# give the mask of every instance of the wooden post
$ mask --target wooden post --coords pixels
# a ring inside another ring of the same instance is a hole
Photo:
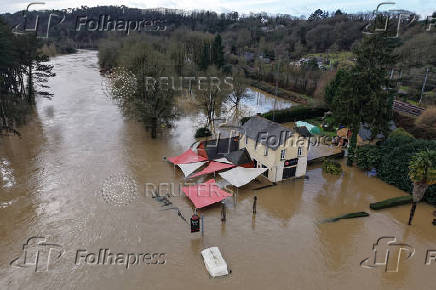
[[[222,202],[221,217],[221,221],[224,222],[226,221],[226,209],[225,204],[226,203]]]
[[[205,215],[201,214],[201,225],[200,223],[201,229],[201,235],[204,236],[204,216]]]
[[[238,188],[238,187],[236,187],[236,191],[233,195],[233,202],[235,209],[237,205]]]
[[[257,200],[257,196],[254,196],[253,207],[253,214],[256,214]]]

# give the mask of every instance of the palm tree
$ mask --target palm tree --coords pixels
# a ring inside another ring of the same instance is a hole
[[[422,151],[415,154],[409,164],[409,178],[413,181],[414,185],[413,192],[413,198],[408,225],[412,225],[411,224],[414,214],[416,208],[416,204],[422,199],[428,187],[433,184],[436,184],[436,151],[432,151],[426,150],[427,151]]]

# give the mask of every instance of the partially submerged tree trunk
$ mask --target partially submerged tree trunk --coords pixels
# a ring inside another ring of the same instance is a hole
[[[412,206],[410,212],[408,225],[411,225],[414,215],[416,208],[417,203],[422,200],[423,197],[426,191],[429,186],[427,183],[423,182],[415,182],[414,184],[413,193],[412,195],[413,199]]]
[[[157,136],[157,118],[155,117],[154,116],[151,120],[151,136],[154,140]]]
[[[349,144],[348,151],[347,166],[353,166],[354,160],[357,144],[358,126],[359,125],[353,125],[351,129],[352,133],[351,139]]]
[[[35,103],[33,87],[33,76],[32,69],[32,65],[31,63],[28,67],[28,71],[27,80],[28,83],[27,87],[28,93],[27,91],[28,104],[30,105],[34,105]]]

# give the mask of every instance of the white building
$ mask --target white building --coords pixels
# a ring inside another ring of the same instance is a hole
[[[269,168],[264,174],[270,181],[275,182],[294,177],[303,177],[306,173],[310,134],[306,127],[299,127],[292,130],[279,124],[258,116],[250,118],[242,127],[239,143],[239,149],[246,148],[256,167],[261,168]]]

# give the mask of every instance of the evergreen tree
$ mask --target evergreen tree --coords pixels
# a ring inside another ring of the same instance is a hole
[[[198,63],[200,70],[206,71],[210,63],[210,44],[206,42],[203,45],[200,56],[199,65]]]
[[[217,34],[213,42],[212,49],[212,61],[220,70],[224,64],[224,54],[223,50],[224,50],[222,43],[222,39],[220,34]]]
[[[393,98],[390,88],[390,82],[388,74],[388,69],[394,65],[396,58],[393,54],[394,45],[390,39],[386,38],[382,35],[376,35],[365,38],[362,42],[354,51],[357,59],[355,65],[350,69],[339,73],[334,81],[326,88],[326,100],[334,114],[335,118],[344,125],[349,126],[352,132],[352,136],[349,148],[348,165],[353,165],[354,153],[357,144],[357,136],[361,123],[365,123],[371,128],[373,136],[381,132],[387,135],[388,131],[388,123],[392,118],[392,104]]]

